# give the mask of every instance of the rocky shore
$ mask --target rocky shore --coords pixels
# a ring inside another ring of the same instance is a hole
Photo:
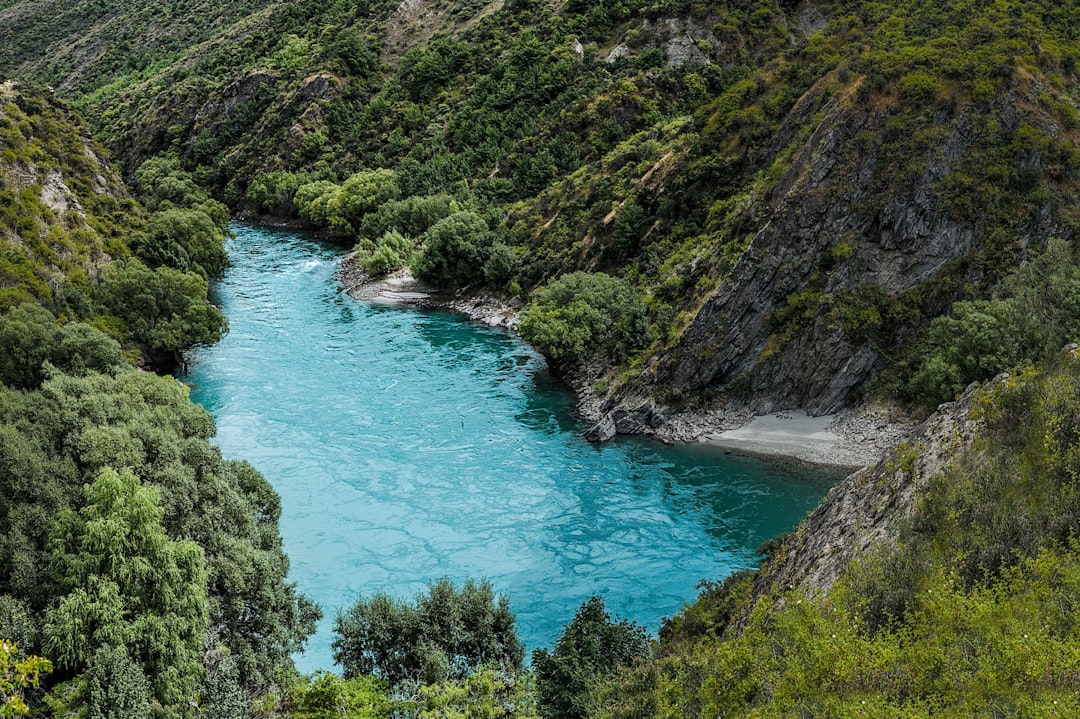
[[[592,425],[585,436],[594,441],[605,441],[619,434],[649,435],[666,442],[709,443],[731,452],[788,458],[812,464],[853,469],[873,465],[918,424],[897,408],[884,405],[869,405],[813,418],[796,409],[757,415],[746,406],[734,404],[702,411],[680,410],[655,405],[651,399],[625,398],[615,405],[595,393],[586,371],[581,377],[567,381],[578,397],[577,412]],[[509,300],[483,293],[454,294],[436,290],[414,278],[407,267],[383,278],[371,279],[358,264],[354,253],[344,257],[338,275],[344,291],[362,301],[452,310],[484,325],[516,332],[522,303],[517,297]]]

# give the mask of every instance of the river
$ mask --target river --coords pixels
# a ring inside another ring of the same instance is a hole
[[[699,446],[667,446],[641,438],[621,438],[597,447],[586,443],[572,414],[573,397],[547,374],[542,358],[512,334],[474,325],[451,313],[362,304],[342,293],[334,275],[343,251],[297,232],[237,225],[229,247],[231,265],[212,293],[230,321],[230,332],[218,345],[195,352],[185,381],[192,385],[192,397],[217,419],[217,444],[228,458],[248,460],[268,478],[282,498],[281,532],[291,563],[290,580],[322,606],[325,616],[297,665],[302,672],[333,668],[330,650],[334,612],[377,590],[409,598],[435,578],[487,577],[509,600],[528,650],[552,644],[584,599],[600,593],[611,611],[654,630],[693,596],[699,579],[718,579],[756,562],[755,548],[794,526],[829,490],[829,477]]]

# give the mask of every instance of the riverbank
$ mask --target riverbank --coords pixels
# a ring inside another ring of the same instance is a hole
[[[370,278],[358,264],[356,253],[351,253],[342,259],[338,277],[344,290],[352,297],[361,301],[451,310],[464,315],[476,322],[492,327],[500,327],[516,332],[521,305],[521,301],[515,298],[507,300],[483,293],[460,295],[440,291],[417,280],[406,267],[381,278]]]
[[[702,412],[657,407],[649,399],[605,411],[604,400],[592,391],[591,382],[568,382],[578,398],[577,408],[580,415],[594,426],[585,434],[592,440],[604,441],[618,434],[648,435],[669,443],[706,443],[736,453],[793,459],[815,465],[851,469],[872,465],[907,435],[918,423],[891,405],[868,405],[830,415],[811,417],[796,409],[757,416],[745,406],[731,405]],[[338,277],[345,292],[361,301],[453,310],[490,327],[500,327],[516,332],[522,302],[516,298],[508,300],[485,294],[456,295],[436,290],[415,279],[407,267],[383,278],[371,279],[358,264],[355,252],[342,259]]]

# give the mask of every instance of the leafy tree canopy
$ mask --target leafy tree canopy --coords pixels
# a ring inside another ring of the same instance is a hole
[[[341,665],[347,678],[371,673],[395,686],[409,679],[425,683],[464,678],[484,665],[500,666],[512,671],[521,668],[524,651],[516,632],[515,621],[505,597],[495,595],[489,582],[468,580],[459,589],[448,579],[439,579],[412,601],[395,599],[383,593],[360,599],[348,611],[339,613],[335,623],[335,638],[332,645],[335,662]]]

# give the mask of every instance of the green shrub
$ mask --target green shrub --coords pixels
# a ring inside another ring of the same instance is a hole
[[[361,242],[357,247],[359,261],[368,275],[372,277],[379,277],[390,273],[409,263],[413,254],[413,242],[395,230],[387,231],[375,244],[366,240]]]
[[[505,597],[495,595],[489,582],[466,581],[459,590],[449,579],[440,579],[411,601],[394,599],[383,593],[360,599],[348,611],[339,613],[335,622],[335,638],[332,644],[334,660],[343,667],[346,679],[370,673],[395,686],[409,679],[431,684],[448,678],[462,679],[485,665],[499,666],[509,671],[521,669],[524,650],[517,636],[514,616]]]
[[[474,213],[468,211],[455,213],[435,223],[422,237],[422,247],[412,264],[412,270],[417,278],[441,288],[458,288],[482,283],[484,276],[484,266],[490,254],[493,238],[484,220]]]
[[[161,211],[153,215],[147,223],[146,234],[132,243],[132,248],[136,255],[150,267],[166,266],[183,272],[192,271],[207,279],[221,276],[228,262],[227,254],[224,248],[225,235],[203,210],[173,208]]]
[[[281,171],[257,175],[248,186],[245,197],[248,207],[260,213],[280,217],[296,217],[297,209],[294,203],[294,197],[298,189],[304,182],[304,177],[299,174]]]
[[[0,317],[0,382],[11,387],[30,389],[38,386],[46,377],[46,364],[71,374],[84,374],[88,372],[115,373],[119,368],[127,366],[120,348],[116,341],[94,328],[81,322],[58,326],[55,317],[47,310],[36,304],[23,304]]]
[[[95,298],[113,315],[123,322],[125,338],[139,345],[153,365],[170,368],[179,362],[183,352],[199,344],[214,344],[226,332],[227,324],[223,314],[207,301],[208,282],[195,273],[186,273],[164,266],[152,271],[139,261],[133,259],[112,262],[101,272],[95,287]]]
[[[601,273],[575,272],[553,281],[535,292],[521,317],[520,328],[522,336],[551,360],[581,360],[594,353],[611,358],[639,349],[648,342],[649,330],[645,309],[635,289],[624,280]]]
[[[587,719],[594,707],[592,692],[597,682],[622,667],[628,667],[649,657],[649,641],[643,628],[626,620],[612,620],[599,596],[593,596],[580,607],[571,622],[567,625],[552,651],[538,649],[533,654],[532,660],[537,682],[539,713],[545,719]]]

